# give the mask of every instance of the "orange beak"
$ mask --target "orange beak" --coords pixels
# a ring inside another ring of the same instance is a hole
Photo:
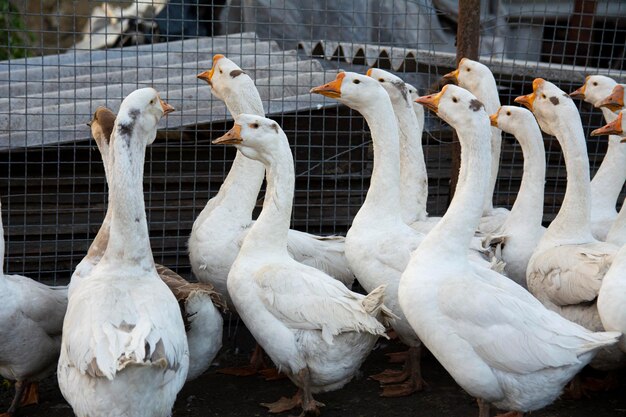
[[[540,78],[536,78],[533,82],[533,93],[523,96],[517,97],[514,101],[523,105],[532,111],[533,109],[533,104],[535,100],[536,96],[536,92],[539,87],[546,81]]]
[[[228,145],[228,144],[232,145],[239,144],[243,142],[243,138],[241,136],[241,127],[239,124],[235,123],[233,127],[227,133],[220,137],[212,141],[213,144],[221,144]]]
[[[438,93],[420,97],[419,97],[413,101],[420,104],[432,111],[436,113],[438,112],[438,105],[442,95],[446,89],[445,85],[442,90]]]
[[[609,109],[614,112],[621,110],[624,106],[624,87],[618,84],[614,88],[611,94],[599,103],[597,107],[605,107]]]
[[[589,78],[589,77],[590,76],[586,77],[585,82],[581,87],[574,91],[569,94],[570,97],[573,98],[577,98],[584,99],[585,97],[586,83]]]
[[[591,136],[610,135],[615,134],[619,135],[623,134],[622,123],[623,112],[620,112],[617,118],[612,122],[602,127],[591,132]],[[626,141],[626,138],[621,140],[622,142]]]
[[[366,74],[368,77],[372,77],[371,72],[372,74],[373,68],[369,68],[366,73]]]
[[[496,127],[498,127],[498,116],[500,109],[497,109],[499,110],[495,113],[489,116],[491,126]]]
[[[174,107],[170,105],[164,101],[160,98],[159,99],[164,115],[166,115],[174,111],[175,111]]]
[[[459,70],[457,67],[457,69],[446,74],[442,77],[442,80],[447,82],[457,84],[458,82]]]
[[[210,85],[211,85],[211,80],[214,74],[214,73],[216,66],[217,61],[218,61],[226,56],[219,54],[215,54],[212,60],[213,61],[212,68],[197,75],[197,78],[201,79],[205,81]]]
[[[315,93],[323,95],[330,98],[337,98],[341,97],[341,89],[342,81],[345,77],[345,72],[341,72],[337,74],[336,79],[328,83],[321,86],[315,87],[310,90],[310,93]]]

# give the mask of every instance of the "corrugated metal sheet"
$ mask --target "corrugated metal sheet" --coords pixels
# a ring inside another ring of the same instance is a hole
[[[456,59],[455,54],[430,50],[383,46],[374,44],[363,44],[335,41],[320,40],[316,42],[302,41],[298,43],[298,48],[304,51],[306,55],[333,61],[341,61],[351,64],[408,72],[417,71],[420,65],[441,68],[443,72],[456,66]],[[591,73],[609,76],[619,82],[626,82],[626,75],[622,71],[609,69],[590,69],[585,67],[562,64],[551,64],[542,62],[522,61],[497,57],[481,57],[480,61],[489,66],[494,74],[515,77],[539,77],[556,82],[561,81],[573,81],[582,83],[586,75]]]
[[[312,85],[320,85],[328,77],[318,60],[299,58],[296,50],[283,51],[275,42],[260,40],[253,32],[210,38],[202,38],[104,51],[82,52],[73,51],[66,54],[18,60],[0,63],[0,117],[0,151],[15,148],[50,145],[90,139],[90,133],[86,124],[97,106],[106,106],[116,111],[124,97],[135,89],[148,86],[154,87],[177,110],[161,122],[161,127],[175,129],[218,121],[229,120],[230,116],[221,101],[213,97],[208,86],[195,78],[199,72],[212,67],[211,59],[214,54],[221,53],[231,57],[254,78],[269,115],[322,106],[337,106],[332,102],[308,93]]]

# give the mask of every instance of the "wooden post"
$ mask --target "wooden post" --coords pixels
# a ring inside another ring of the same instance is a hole
[[[457,65],[462,58],[466,57],[473,60],[477,60],[479,55],[480,14],[480,0],[459,0],[459,12],[456,41],[457,47],[456,61]],[[455,132],[453,136],[452,152],[451,175],[449,198],[451,200],[454,195],[458,181],[458,176],[460,168],[461,147]]]

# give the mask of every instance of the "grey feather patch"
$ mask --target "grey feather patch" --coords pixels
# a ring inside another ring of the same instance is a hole
[[[236,70],[238,69],[230,71],[230,75],[233,79],[234,78],[242,74],[244,74],[246,73],[242,70]]]
[[[129,144],[129,140],[134,128],[135,123],[134,120],[132,122],[126,123],[119,123],[118,126],[118,132],[120,136],[126,136],[126,143]]]
[[[470,104],[469,108],[474,111],[478,111],[482,108],[484,108],[484,106],[482,102],[477,99],[472,99],[470,102]]]
[[[555,96],[553,96],[549,98],[550,102],[554,105],[558,105],[559,103],[559,99]]]
[[[392,85],[399,90],[404,100],[407,100],[409,94],[408,89],[403,81],[396,80],[391,82],[391,86]]]
[[[270,126],[275,130],[276,134],[277,133],[279,132],[279,128],[277,124],[275,123]]]

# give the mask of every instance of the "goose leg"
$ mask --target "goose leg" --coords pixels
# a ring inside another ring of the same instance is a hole
[[[477,397],[477,401],[479,409],[479,417],[490,417],[490,404],[486,401],[482,399],[478,398]]]
[[[0,414],[0,417],[13,417],[22,400],[27,383],[25,383],[22,381],[16,381],[15,386],[15,393],[13,399],[9,408],[5,413]]]
[[[523,417],[524,413],[517,411],[509,411],[509,412],[501,414],[496,415],[495,417]]]
[[[409,348],[407,359],[404,366],[404,370],[394,375],[388,370],[384,376],[380,377],[381,374],[372,379],[376,379],[384,385],[380,396],[385,397],[398,397],[407,396],[424,389],[426,384],[421,375],[421,346]]]
[[[257,343],[250,359],[250,363],[247,365],[239,367],[222,368],[217,371],[219,373],[236,376],[250,376],[255,375],[260,372],[260,370],[268,369],[268,367],[264,357],[264,352],[260,345]]]
[[[30,382],[26,383],[26,387],[25,391],[22,396],[20,406],[25,406],[33,404],[39,404],[38,386],[38,382]]]

